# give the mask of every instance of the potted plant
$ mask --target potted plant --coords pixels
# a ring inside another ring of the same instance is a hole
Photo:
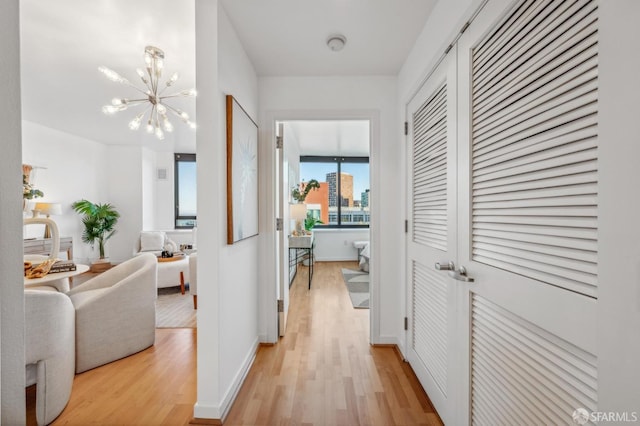
[[[304,224],[306,232],[307,231],[311,231],[316,225],[320,224],[324,224],[324,222],[323,221],[319,219],[314,217],[311,212],[308,212]]]
[[[116,231],[114,228],[120,215],[116,210],[114,206],[108,203],[100,204],[95,204],[85,199],[72,203],[72,208],[78,213],[83,215],[82,220],[85,228],[82,235],[83,242],[90,244],[92,248],[97,241],[99,252],[99,259],[91,265],[92,272],[100,272],[109,269],[111,266],[110,262],[105,258],[105,242],[114,235]]]
[[[301,182],[298,186],[293,188],[291,193],[292,197],[296,202],[292,204],[291,209],[292,218],[296,220],[296,225],[295,229],[292,233],[292,236],[297,237],[304,237],[310,234],[310,233],[306,227],[306,221],[307,217],[306,207],[304,204],[305,199],[311,190],[316,190],[320,188],[319,181],[312,179],[307,182]],[[303,244],[307,244],[299,239],[298,243]]]
[[[318,181],[314,179],[309,180],[311,181],[306,182],[302,182],[299,186],[292,189],[292,198],[299,203],[303,203],[305,201],[306,197],[311,190],[316,190],[320,188],[320,185]]]

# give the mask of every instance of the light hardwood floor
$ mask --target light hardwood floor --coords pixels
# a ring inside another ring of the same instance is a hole
[[[153,347],[129,357],[77,375],[74,380],[71,399],[63,412],[51,425],[186,425],[192,417],[194,404],[196,400],[196,329],[156,329],[156,342]],[[34,404],[28,396],[27,403],[28,424],[35,424]]]
[[[316,264],[311,291],[307,289],[307,269],[301,268],[291,289],[291,303],[285,337],[277,345],[260,347],[254,364],[224,424],[227,425],[442,425],[425,393],[407,364],[402,361],[393,347],[372,347],[369,343],[369,310],[353,308],[342,278],[341,268],[358,269],[355,262],[320,262]]]
[[[341,268],[356,268],[356,263],[329,262],[317,263],[311,291],[307,289],[307,269],[302,267],[291,289],[291,305],[286,336],[276,345],[260,347],[253,365],[224,425],[438,425],[442,424],[408,364],[404,364],[393,347],[376,347],[369,345],[369,310],[353,309],[342,279]],[[52,425],[186,425],[192,420],[193,406],[196,400],[196,335],[194,329],[158,329],[155,346],[135,355],[76,376],[69,406]],[[30,406],[30,424],[34,424],[32,400]]]

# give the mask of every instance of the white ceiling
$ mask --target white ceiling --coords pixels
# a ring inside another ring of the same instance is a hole
[[[258,73],[267,76],[382,75],[396,75],[402,65],[437,0],[221,0],[244,47]],[[326,45],[327,37],[336,33],[344,35],[348,41],[341,52],[333,52]]]
[[[107,118],[100,109],[115,97],[131,97],[136,93],[125,86],[109,81],[96,69],[103,64],[134,82],[139,81],[134,69],[142,66],[144,46],[154,45],[164,50],[166,76],[177,70],[181,76],[175,86],[179,90],[195,86],[195,0],[21,0],[21,66],[23,119],[104,143],[144,145],[157,150],[195,152],[195,133],[176,119],[172,120],[176,131],[161,142],[140,130],[132,133],[126,125],[137,114],[133,109]],[[220,0],[259,76],[396,75],[437,0]],[[331,52],[326,45],[326,38],[333,33],[345,34],[347,45],[341,52]],[[195,100],[178,99],[171,103],[195,117]]]
[[[297,140],[300,148],[300,155],[313,156],[328,156],[332,155],[349,156],[369,156],[370,129],[368,120],[315,121],[306,120],[298,120],[294,121],[288,121],[284,124],[289,127]]]

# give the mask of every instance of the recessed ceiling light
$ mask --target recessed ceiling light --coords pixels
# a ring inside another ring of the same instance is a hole
[[[346,38],[344,35],[336,34],[328,37],[327,41],[327,45],[332,51],[337,52],[343,49],[346,43]]]

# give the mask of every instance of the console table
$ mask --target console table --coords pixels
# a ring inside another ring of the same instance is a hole
[[[24,239],[23,246],[24,254],[44,255],[48,256],[51,250],[52,242],[50,238],[32,238],[30,239]],[[60,252],[65,251],[67,252],[68,260],[73,260],[73,248],[72,237],[60,237]]]
[[[297,264],[308,257],[309,260],[308,288],[310,289],[313,275],[314,265],[314,261],[313,250],[315,243],[313,236],[313,233],[310,236],[298,237],[289,236],[289,266],[296,266],[296,275],[297,273]]]

